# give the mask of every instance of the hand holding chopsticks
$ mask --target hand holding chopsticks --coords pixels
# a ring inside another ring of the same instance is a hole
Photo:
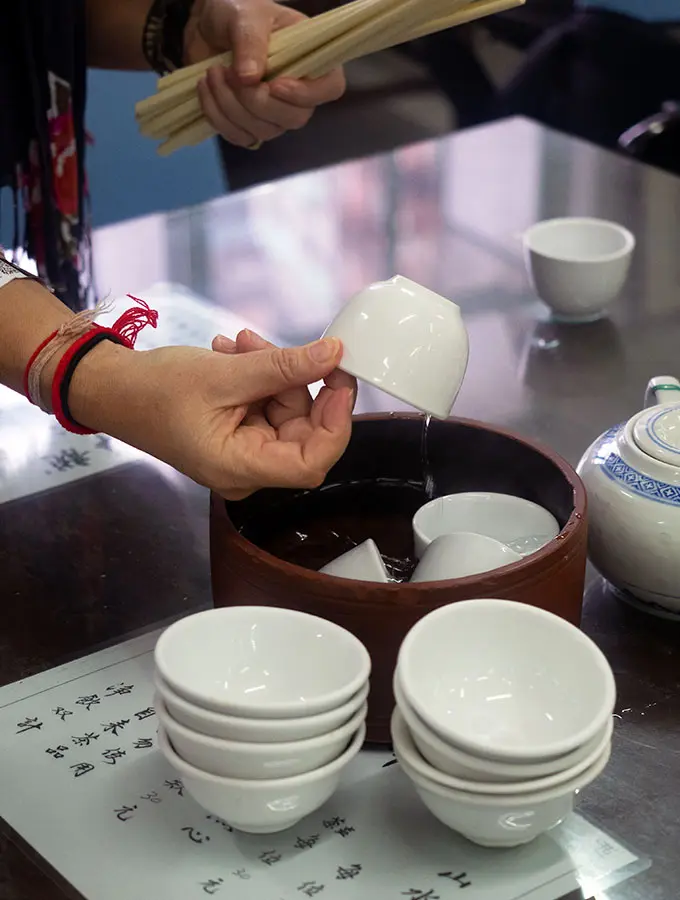
[[[273,32],[269,41],[264,81],[252,87],[240,87],[229,68],[234,61],[229,51],[181,69],[158,80],[158,93],[136,104],[136,114],[141,133],[162,141],[158,153],[165,155],[207,139],[219,132],[227,139],[242,146],[252,146],[306,123],[319,99],[328,101],[343,83],[332,85],[339,67],[354,59],[524,4],[525,0],[354,0],[312,19],[299,19],[299,14],[287,9],[291,23]],[[294,82],[287,84],[294,96],[276,96],[278,78],[308,79],[297,86]],[[316,79],[325,78],[331,82],[318,84]]]

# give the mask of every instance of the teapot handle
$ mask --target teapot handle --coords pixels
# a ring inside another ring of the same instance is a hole
[[[645,407],[649,407],[666,403],[673,403],[680,402],[680,381],[676,378],[672,376],[657,376],[650,380],[647,387],[645,397]]]

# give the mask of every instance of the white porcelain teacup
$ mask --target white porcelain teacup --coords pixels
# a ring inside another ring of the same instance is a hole
[[[458,306],[443,297],[408,279],[398,275],[390,280],[373,284],[350,299],[326,330],[325,336],[340,338],[344,347],[341,369],[436,418],[447,419],[462,384],[468,363],[469,345],[467,332]]]
[[[507,545],[522,556],[535,552],[559,534],[559,524],[551,513],[537,504],[523,498],[507,494],[477,491],[452,494],[432,500],[417,511],[413,519],[413,530],[416,558],[421,559],[428,545],[439,536],[460,532],[471,532],[489,537]]]
[[[183,698],[202,708],[231,716],[270,719],[298,718],[326,712],[345,704],[366,684],[371,670],[371,658],[365,646],[349,631],[325,619],[296,610],[275,607],[234,606],[208,610],[188,616],[170,625],[159,637],[154,652],[155,667],[161,679]]]
[[[616,699],[616,685],[610,665],[598,646],[576,626],[545,610],[527,604],[501,599],[481,599],[455,602],[439,608],[420,619],[403,640],[398,657],[398,682],[404,697],[419,718],[445,742],[472,754],[505,762],[532,763],[566,755],[592,739],[612,716]]]
[[[592,218],[558,218],[537,223],[522,234],[527,268],[535,293],[552,311],[555,318],[562,321],[577,323],[593,321],[601,318],[609,304],[619,295],[627,277],[636,241],[632,233],[618,223]]]
[[[271,779],[250,779],[230,778],[213,775],[183,760],[176,751],[162,724],[158,731],[158,747],[169,764],[180,776],[188,794],[207,811],[222,819],[238,831],[255,834],[273,834],[289,829],[327,802],[337,789],[343,772],[362,748],[366,735],[366,727],[364,723],[341,755],[324,766],[295,776]]]
[[[412,583],[429,582],[468,577],[477,574],[490,571],[522,560],[522,556],[501,542],[482,534],[461,532],[439,536],[427,547],[411,579]]]
[[[572,812],[576,795],[598,778],[607,765],[611,754],[611,742],[607,740],[600,754],[589,767],[565,781],[544,788],[515,793],[498,793],[484,794],[453,788],[427,776],[429,767],[420,765],[418,751],[397,709],[392,720],[393,747],[403,772],[410,779],[422,801],[434,816],[445,825],[477,844],[488,847],[513,847],[528,843],[560,823]]]
[[[389,577],[377,545],[371,538],[363,543],[353,548],[320,569],[321,573],[341,578],[382,583],[389,583]]]

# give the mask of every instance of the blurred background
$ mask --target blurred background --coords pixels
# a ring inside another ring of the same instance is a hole
[[[588,139],[615,151],[633,153],[654,164],[680,173],[680,120],[674,104],[680,100],[680,0],[528,0],[524,7],[356,62],[348,67],[348,92],[343,100],[318,112],[306,130],[285,136],[254,153],[211,142],[159,161],[154,143],[138,135],[133,115],[134,103],[154,90],[155,75],[94,71],[89,76],[88,128],[94,140],[88,163],[95,227],[150,213],[193,205],[225,193],[301,171],[383,151],[508,115],[525,114],[560,130]],[[339,0],[296,0],[291,4],[312,16],[339,4]],[[6,231],[11,216],[3,215],[3,240],[9,241]]]

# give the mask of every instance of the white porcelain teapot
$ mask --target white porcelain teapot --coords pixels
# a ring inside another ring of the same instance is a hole
[[[647,389],[644,410],[599,437],[586,452],[579,463],[578,472],[587,488],[589,516],[589,554],[591,561],[608,581],[643,601],[680,614],[680,381],[673,377],[658,377],[651,380]]]

